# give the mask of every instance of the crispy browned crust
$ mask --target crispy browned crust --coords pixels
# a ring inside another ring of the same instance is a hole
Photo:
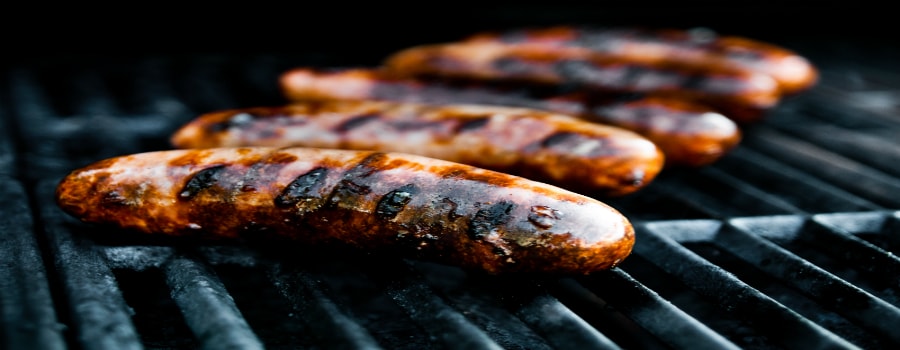
[[[287,98],[294,101],[325,100],[374,100],[449,104],[472,103],[532,108],[573,115],[594,123],[612,125],[636,132],[658,145],[665,155],[666,166],[702,166],[716,161],[739,143],[741,136],[738,126],[725,116],[706,106],[671,97],[622,95],[593,96],[582,94],[559,95],[519,88],[513,89],[494,86],[482,83],[437,81],[395,77],[381,70],[361,68],[327,69],[301,68],[291,69],[280,76],[281,89]]]
[[[655,29],[643,28],[598,28],[563,26],[553,26],[544,28],[523,28],[498,32],[486,32],[473,34],[465,41],[500,42],[511,45],[526,45],[545,48],[564,47],[579,47],[626,59],[639,60],[676,61],[703,67],[732,67],[754,71],[771,76],[778,82],[783,94],[795,94],[811,87],[818,81],[818,71],[806,58],[791,50],[769,43],[737,36],[721,36],[707,30]]]
[[[414,77],[436,77],[495,80],[548,85],[571,85],[590,91],[651,93],[702,102],[741,122],[753,122],[777,105],[781,97],[779,86],[771,76],[752,71],[724,66],[699,66],[679,61],[638,60],[632,57],[624,58],[601,54],[585,48],[564,46],[550,48],[525,45],[511,45],[500,42],[472,41],[418,46],[399,51],[386,59],[383,65],[393,74]]]
[[[368,250],[394,250],[406,256],[437,261],[492,273],[525,272],[585,274],[614,267],[630,254],[635,236],[630,222],[614,209],[594,199],[545,184],[502,173],[414,155],[327,149],[222,148],[216,149],[160,151],[111,158],[74,171],[59,183],[55,197],[61,209],[85,222],[112,226],[153,235],[224,239],[264,236],[291,239],[311,246],[337,244]]]
[[[664,166],[664,156],[655,144],[638,134],[619,128],[590,123],[568,116],[530,109],[479,105],[438,105],[385,101],[305,101],[282,107],[262,107],[220,111],[201,116],[177,131],[172,138],[172,144],[179,148],[254,146],[286,147],[296,146],[412,153],[509,173],[552,184],[586,194],[602,196],[618,196],[631,193],[648,185]]]

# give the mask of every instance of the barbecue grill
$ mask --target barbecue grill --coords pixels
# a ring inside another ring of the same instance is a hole
[[[638,194],[605,201],[623,212],[636,226],[637,243],[633,254],[618,268],[585,276],[487,276],[445,265],[358,252],[315,251],[304,247],[271,247],[251,241],[234,244],[208,244],[125,237],[119,232],[83,224],[63,213],[52,200],[56,183],[70,170],[107,157],[168,148],[167,138],[176,128],[205,111],[284,103],[275,83],[278,75],[293,67],[375,64],[381,55],[411,43],[399,39],[366,56],[345,56],[333,52],[211,53],[98,56],[83,55],[19,57],[0,76],[0,252],[0,344],[9,349],[354,348],[416,349],[727,348],[897,348],[900,340],[900,213],[900,72],[892,70],[899,49],[860,41],[785,40],[777,43],[803,53],[822,70],[821,81],[814,89],[786,100],[759,124],[746,127],[742,144],[718,163],[699,169],[668,169]]]

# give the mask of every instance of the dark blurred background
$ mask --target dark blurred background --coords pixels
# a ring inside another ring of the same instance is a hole
[[[880,45],[898,42],[889,35],[898,21],[889,4],[864,1],[685,1],[577,2],[573,1],[511,2],[369,2],[362,4],[327,0],[276,3],[254,2],[218,3],[204,6],[159,2],[131,2],[102,6],[7,3],[1,22],[5,61],[59,59],[62,55],[108,57],[134,55],[196,53],[305,53],[318,51],[352,55],[362,62],[376,60],[397,49],[416,44],[456,39],[476,31],[524,26],[564,24],[584,24],[600,26],[706,27],[724,34],[741,35],[782,44],[792,40],[815,41],[864,41]]]

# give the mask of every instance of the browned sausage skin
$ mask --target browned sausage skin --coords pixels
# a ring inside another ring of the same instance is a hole
[[[179,148],[254,146],[286,147],[295,146],[400,152],[416,154],[514,174],[591,195],[616,196],[631,193],[649,184],[663,167],[664,157],[656,145],[637,134],[623,129],[584,122],[572,117],[528,109],[479,105],[434,105],[381,101],[305,101],[281,107],[263,107],[221,111],[203,115],[181,128],[172,136],[172,144]]]
[[[545,28],[526,28],[497,32],[478,33],[469,37],[466,41],[501,42],[512,45],[526,45],[549,48],[560,47],[580,47],[624,58],[663,61],[679,61],[700,66],[730,66],[751,70],[771,76],[778,82],[782,92],[786,94],[794,94],[813,86],[818,80],[818,71],[807,59],[788,49],[768,43],[736,36],[720,36],[711,31],[700,28],[691,30],[635,28],[599,28],[564,26],[553,26]]]
[[[769,75],[727,66],[701,66],[679,61],[659,62],[655,60],[641,60],[631,57],[624,58],[595,52],[590,49],[564,46],[551,49],[526,45],[511,45],[500,42],[472,41],[418,46],[399,51],[386,59],[384,65],[392,74],[414,77],[438,77],[485,80],[496,80],[544,85],[572,85],[591,91],[652,93],[702,102],[741,122],[753,122],[779,103],[781,95],[777,82]]]
[[[613,267],[630,254],[635,239],[631,223],[618,212],[599,201],[552,186],[509,175],[455,163],[406,154],[303,148],[227,148],[219,149],[159,151],[111,158],[74,171],[59,183],[56,194],[58,206],[83,222],[102,224],[150,234],[229,239],[251,235],[275,235],[311,245],[335,243],[368,250],[397,250],[406,256],[439,261],[491,273],[526,272],[584,274]]]
[[[380,100],[442,104],[473,103],[532,108],[573,115],[594,123],[612,125],[636,132],[658,145],[666,156],[666,165],[702,166],[714,162],[738,144],[741,138],[740,130],[734,122],[708,107],[674,98],[655,96],[616,95],[590,96],[583,94],[560,95],[556,92],[533,91],[535,89],[509,88],[469,82],[434,81],[394,77],[382,70],[361,68],[317,69],[304,67],[290,70],[282,74],[280,80],[281,89],[287,98],[294,101],[323,100]]]

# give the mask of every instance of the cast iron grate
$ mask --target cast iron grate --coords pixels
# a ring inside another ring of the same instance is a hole
[[[896,106],[885,103],[886,91],[900,92],[900,79],[871,66],[863,68],[822,59],[823,81],[813,92],[787,100],[767,121],[746,130],[746,142],[719,163],[699,170],[670,170],[639,194],[609,202],[635,221],[638,237],[635,253],[620,267],[603,273],[567,278],[480,275],[444,265],[364,255],[252,246],[193,246],[155,241],[131,241],[80,223],[61,212],[51,200],[56,183],[69,170],[106,157],[167,148],[167,137],[175,128],[200,113],[216,109],[282,103],[274,81],[279,73],[294,66],[349,64],[317,57],[262,55],[239,56],[204,55],[187,57],[148,57],[118,62],[91,60],[20,65],[4,73],[0,111],[0,230],[5,237],[0,249],[0,341],[12,349],[331,348],[549,349],[554,348],[894,348],[900,341],[892,326],[900,323],[900,262],[895,255],[900,249],[900,171],[895,137],[900,127]],[[874,94],[865,105],[857,100],[868,91]],[[852,73],[857,83],[848,88],[843,81]],[[866,76],[876,84],[867,91]]]

